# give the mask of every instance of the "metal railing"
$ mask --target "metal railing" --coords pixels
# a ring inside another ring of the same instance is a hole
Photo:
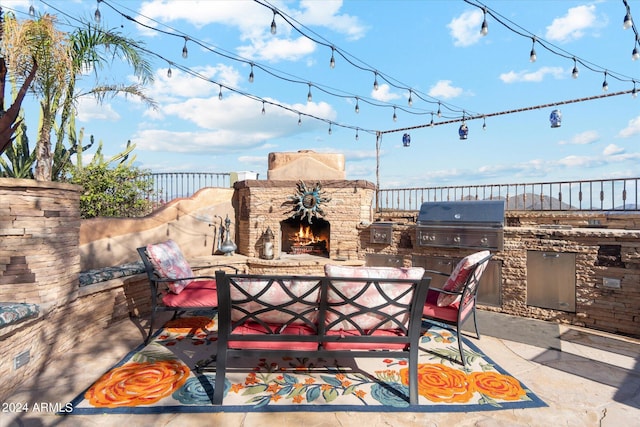
[[[400,210],[411,211],[419,210],[422,203],[430,201],[495,200],[505,200],[505,209],[510,210],[553,211],[575,210],[580,211],[640,211],[640,178],[622,178],[616,179],[546,182],[519,184],[502,184],[434,187],[390,189],[380,189],[377,194],[376,207],[378,211]]]
[[[164,205],[172,200],[179,198],[190,197],[199,190],[206,187],[214,187],[229,188],[231,185],[231,173],[186,172],[174,172],[172,173],[150,173],[147,177],[153,181],[152,191],[146,197],[151,201],[154,209]]]

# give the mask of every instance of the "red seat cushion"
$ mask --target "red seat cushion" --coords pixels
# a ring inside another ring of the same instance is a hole
[[[261,324],[253,322],[248,322],[233,329],[229,339],[228,347],[240,349],[264,349],[268,350],[272,349],[283,350],[315,350],[319,347],[317,342],[281,341],[233,341],[233,335],[270,335]],[[316,331],[308,326],[298,324],[294,324],[286,327],[279,335],[315,335]],[[278,330],[282,325],[268,324],[272,330]]]
[[[328,350],[403,350],[407,345],[403,343],[384,343],[376,342],[368,343],[364,342],[360,343],[348,342],[339,342],[328,342],[324,343],[324,348]],[[352,337],[362,335],[356,330],[345,330],[339,331],[331,330],[326,333],[327,336],[339,336]],[[403,332],[396,330],[382,330],[378,329],[370,335],[373,336],[382,337],[387,336],[404,336]]]
[[[215,280],[194,280],[187,285],[179,294],[171,293],[165,294],[162,299],[164,305],[170,307],[218,307],[218,300]]]

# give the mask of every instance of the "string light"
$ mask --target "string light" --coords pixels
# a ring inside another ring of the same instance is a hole
[[[359,130],[360,129],[356,128],[355,139],[357,142],[359,139]]]
[[[273,17],[272,22],[270,26],[270,32],[273,36],[274,35],[277,33],[277,28],[275,20],[276,14],[277,13],[275,9],[273,9]]]
[[[577,67],[577,63],[575,58],[573,58],[574,64],[574,66],[572,72],[572,78],[577,79],[579,75],[579,71]]]
[[[623,29],[627,29],[632,28],[633,24],[633,21],[631,17],[630,8],[626,0],[622,0],[626,8],[626,13],[623,20]]]
[[[307,100],[308,102],[312,102],[312,100],[311,85],[309,82],[309,88],[307,96]]]
[[[330,68],[333,69],[335,68],[335,59],[334,55],[335,49],[336,48],[332,47],[332,51],[330,61]]]
[[[254,65],[252,64],[250,64],[251,69],[250,72],[248,79],[249,82],[252,83],[254,82],[254,71],[253,69]]]
[[[441,106],[440,107],[440,102],[438,102],[438,106],[437,115],[440,119],[442,117]]]
[[[434,114],[432,111],[431,116],[430,127],[433,127],[434,125]]]
[[[412,90],[410,89],[409,90],[408,104],[410,108],[413,104],[412,94]]]
[[[31,3],[29,7],[29,12],[28,12],[31,17],[35,17],[35,9],[33,5],[33,3]]]
[[[638,93],[637,95],[636,83],[634,79],[633,84],[633,88],[631,94],[633,98],[637,98]]]
[[[299,113],[298,127],[299,125],[300,127],[302,123],[301,118],[301,113]]]
[[[99,9],[100,2],[103,0],[97,0],[97,4],[95,13],[94,14],[94,21],[95,19],[96,23],[100,23],[101,19],[101,13]]]
[[[536,38],[534,37],[532,37],[532,46],[530,54],[530,62],[534,63],[537,59],[537,57],[535,49]]]
[[[377,72],[374,72],[374,80],[373,87],[376,92],[379,88],[379,86],[377,78]]]
[[[262,107],[261,114],[264,115],[266,114],[265,105],[265,101],[262,102]]]
[[[222,92],[222,85],[219,85],[219,90],[218,99],[221,100],[222,100],[223,97]]]
[[[482,130],[485,131],[486,131],[486,117],[483,117],[483,121]]]
[[[167,77],[170,78],[172,77],[172,71],[171,66],[169,66],[167,72]]]
[[[397,120],[396,107],[394,106],[393,110],[394,110],[392,119],[393,119],[394,122],[398,121]]]
[[[359,103],[359,99],[357,96],[356,98],[355,113],[359,113],[360,112]]]
[[[185,36],[184,41],[185,39],[184,45],[182,51],[182,57],[186,59],[188,56],[188,52],[187,45],[188,37]]]
[[[488,25],[486,19],[486,15],[487,11],[486,7],[484,8],[483,9],[483,20],[480,32],[482,36],[486,36],[488,33]]]
[[[640,54],[637,48],[637,42],[636,40],[636,45],[634,45],[634,47],[632,51],[632,60],[637,60],[640,58]]]
[[[329,126],[328,133],[330,136],[332,133],[332,131],[331,122],[329,122]]]
[[[603,92],[609,91],[608,90],[607,73],[607,71],[604,71],[604,80],[602,84],[602,88]]]

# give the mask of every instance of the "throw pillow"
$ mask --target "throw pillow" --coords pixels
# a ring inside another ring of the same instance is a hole
[[[194,276],[194,274],[176,242],[171,240],[161,243],[147,245],[146,250],[153,267],[161,278],[178,279],[189,278]],[[193,280],[177,280],[174,282],[168,282],[169,291],[178,294]]]
[[[409,284],[380,282],[380,291],[374,286],[369,286],[366,291],[359,295],[366,283],[361,281],[333,281],[333,286],[328,289],[328,303],[339,313],[348,315],[362,310],[353,304],[344,304],[346,298],[355,298],[354,302],[359,305],[378,309],[385,314],[394,316],[402,324],[407,325],[410,313],[398,307],[389,304],[383,293],[389,298],[393,299],[403,296],[397,301],[401,304],[409,304],[414,291],[406,292],[413,286]],[[406,268],[384,267],[362,267],[342,266],[327,264],[325,268],[326,277],[337,278],[411,279],[418,281],[424,276],[424,269],[420,267]],[[384,317],[369,310],[352,318],[362,329],[367,330],[378,326]],[[332,326],[330,330],[354,330],[355,326],[349,322],[343,321]],[[338,320],[338,315],[328,311],[326,317],[326,324],[332,324]],[[396,329],[398,325],[393,322],[387,322],[380,329]]]
[[[478,262],[490,255],[489,251],[480,251],[463,258],[456,266],[444,285],[442,289],[447,291],[456,292],[460,292],[462,291],[472,269]],[[437,304],[440,307],[444,307],[459,302],[462,295],[451,295],[443,293],[439,293]],[[479,280],[487,264],[488,263],[484,263],[476,269],[474,273],[475,278]]]

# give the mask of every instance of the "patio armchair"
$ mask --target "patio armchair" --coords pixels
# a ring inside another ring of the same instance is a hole
[[[442,324],[452,327],[456,332],[461,365],[466,365],[463,349],[463,343],[461,337],[461,327],[471,317],[473,318],[474,328],[477,339],[480,339],[476,316],[476,298],[480,279],[489,261],[493,255],[488,251],[480,251],[465,257],[457,264],[452,273],[447,273],[431,270],[425,270],[425,275],[432,275],[436,274],[449,277],[441,289],[430,287],[423,310],[423,320]]]
[[[157,311],[173,311],[173,319],[187,312],[216,310],[218,306],[218,300],[215,276],[197,276],[193,271],[176,242],[172,240],[137,248],[138,253],[143,261],[149,281],[151,293],[151,312],[148,332],[144,343],[148,343],[152,335]],[[221,265],[220,268],[225,267],[233,269],[237,273],[238,269],[232,266]]]

